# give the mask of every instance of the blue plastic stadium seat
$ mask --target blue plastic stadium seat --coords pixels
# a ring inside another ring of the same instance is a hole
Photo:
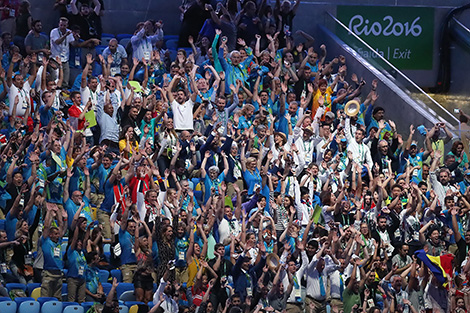
[[[39,297],[37,300],[37,302],[39,302],[41,306],[41,308],[43,304],[50,301],[60,301],[57,298],[53,297]]]
[[[120,299],[120,296],[126,291],[134,291],[134,285],[131,283],[121,283],[117,286],[116,291],[117,300],[118,299]]]
[[[178,42],[178,40],[176,39],[171,39],[165,42],[167,49],[172,49],[177,50]]]
[[[177,54],[177,53],[176,49],[168,49],[170,56],[169,54],[170,59],[172,62],[176,60]]]
[[[112,288],[112,284],[110,283],[102,283],[103,290],[104,294],[106,294],[107,295],[111,289]]]
[[[41,287],[41,283],[28,283],[26,286],[26,294],[29,296],[31,296],[32,291],[37,288]]]
[[[107,46],[109,45],[110,40],[111,40],[115,37],[113,36],[102,36],[100,45]]]
[[[34,298],[30,297],[18,297],[14,299],[14,300],[20,307],[21,303],[28,301],[30,301],[37,302],[39,305],[39,301],[38,303]]]
[[[94,302],[84,302],[80,304],[81,306],[82,308],[83,306],[84,312],[87,312],[94,304]],[[68,306],[66,309],[69,307],[74,307],[72,306]]]
[[[117,278],[118,283],[119,282],[122,282],[122,274],[121,270],[117,269],[113,269],[115,270],[111,270],[110,273],[112,278]]]
[[[108,281],[109,275],[110,273],[106,270],[99,270],[99,281],[100,283],[104,283]]]
[[[26,286],[25,284],[17,283],[8,283],[4,286],[7,288],[8,292],[9,292],[14,289],[20,289],[25,291],[26,293]]]
[[[135,295],[133,290],[127,290],[122,293],[119,298],[120,301],[124,301],[126,303],[130,301],[135,301],[136,299]],[[130,307],[131,307],[131,305],[127,305]]]
[[[62,313],[63,307],[63,306],[62,302],[56,301],[48,301],[44,303],[43,303],[41,307],[41,313]]]
[[[0,219],[0,230],[5,230],[5,219]]]
[[[79,306],[79,303],[75,302],[62,302],[63,307],[64,309],[68,306],[74,305]]]
[[[13,300],[9,297],[0,297],[0,302],[8,301],[12,301]]]
[[[96,47],[96,54],[98,55],[103,53],[104,49],[108,48],[106,47],[108,46],[100,45]]]
[[[129,43],[130,41],[131,43],[131,38],[121,38],[123,39],[119,40],[119,44],[123,46],[125,49]]]
[[[33,301],[30,300],[22,302],[19,306],[18,313],[40,313],[40,306],[39,302],[35,301],[34,302],[34,298]],[[18,304],[16,301],[17,298],[15,298],[15,302]]]
[[[129,39],[134,35],[130,34],[118,34],[117,33],[116,38],[119,42],[123,39],[129,38]]]
[[[165,42],[169,40],[178,40],[179,38],[179,36],[177,35],[164,35],[164,40]]]
[[[82,306],[72,305],[70,306],[66,306],[68,307],[64,308],[63,313],[82,313],[86,312],[84,307]]]
[[[125,305],[124,304],[120,304],[119,307],[119,313],[127,313],[129,312],[129,308]]]
[[[6,301],[0,302],[0,312],[5,313],[16,313],[17,307],[17,306],[16,302],[9,300],[11,301]]]
[[[106,33],[102,33],[102,38],[105,37],[110,37],[114,38],[116,36],[114,34]]]

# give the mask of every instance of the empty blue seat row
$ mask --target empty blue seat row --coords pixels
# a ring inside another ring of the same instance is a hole
[[[37,301],[31,300],[23,302],[19,304],[17,302],[9,300],[11,301],[6,301],[0,302],[0,312],[3,313],[84,313],[88,311],[94,304],[93,302],[86,302],[81,304],[81,305],[75,302],[70,302],[50,301],[46,302],[42,305]],[[146,305],[142,302],[130,301],[119,305],[119,313],[128,313],[130,308],[134,305]],[[150,307],[153,307],[153,303],[146,304]]]

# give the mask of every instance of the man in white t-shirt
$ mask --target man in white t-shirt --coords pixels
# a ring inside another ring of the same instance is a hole
[[[76,44],[77,38],[75,38],[71,30],[67,29],[68,25],[68,19],[62,16],[59,21],[59,27],[51,30],[50,36],[51,52],[51,56],[54,58],[58,56],[60,57],[63,67],[64,76],[63,85],[67,86],[69,79],[70,74],[69,63],[68,65],[70,51],[69,44]]]
[[[31,86],[35,80],[37,71],[36,66],[37,58],[35,54],[32,55],[30,62],[32,66],[31,71],[31,75],[25,83],[23,75],[19,74],[13,75],[13,70],[14,64],[21,61],[21,54],[14,54],[11,60],[7,75],[7,85],[10,89],[9,94],[9,101],[10,105],[9,110],[9,114],[11,117],[13,109],[16,104],[16,116],[23,117],[28,109],[31,105],[31,99],[30,94]],[[15,105],[15,98],[18,96],[18,101]]]
[[[181,80],[184,86],[187,86],[182,77],[178,75],[175,75],[170,83],[168,87],[168,97],[173,113],[173,117],[174,125],[176,130],[193,130],[193,110],[194,102],[197,97],[197,93],[192,93],[189,98],[187,95],[188,91],[189,90],[179,89],[176,92],[176,98],[173,94],[173,88],[177,80]],[[192,90],[197,90],[194,81],[194,75],[189,75],[190,82]]]
[[[62,16],[59,21],[59,27],[52,30],[50,34],[51,52],[51,56],[54,58],[58,56],[60,57],[62,63],[64,75],[63,80],[63,87],[67,87],[69,83],[70,75],[69,59],[70,53],[70,45],[77,47],[93,47],[98,46],[100,42],[97,38],[92,38],[85,41],[79,41],[79,32],[72,32],[72,30],[68,29],[68,19]]]
[[[96,77],[92,77],[88,78],[88,74],[92,66],[93,61],[94,61],[91,54],[87,54],[87,63],[82,73],[80,90],[81,96],[84,102],[91,100],[92,108],[96,113],[97,97],[101,89],[101,87]]]

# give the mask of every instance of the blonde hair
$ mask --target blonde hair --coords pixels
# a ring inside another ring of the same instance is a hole
[[[246,115],[248,111],[249,109],[250,111],[250,109],[254,111],[255,109],[255,107],[251,104],[245,104],[241,110],[241,114],[244,115]]]

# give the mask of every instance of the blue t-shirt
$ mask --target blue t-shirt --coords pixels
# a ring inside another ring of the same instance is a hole
[[[208,203],[207,202],[210,197],[211,193],[211,188],[214,187],[215,189],[215,194],[218,194],[219,189],[218,188],[218,187],[225,178],[225,175],[223,171],[219,175],[215,180],[211,180],[210,177],[209,173],[207,173],[204,179],[204,184],[206,192],[205,191],[204,203]]]
[[[85,256],[83,252],[84,251],[78,251],[69,247],[67,250],[67,262],[68,268],[67,277],[80,278],[84,278],[85,276],[85,271],[87,267],[87,264]]]
[[[134,249],[135,237],[136,236],[131,236],[130,233],[125,230],[120,229],[119,232],[119,240],[121,247],[121,264],[125,264],[136,263],[137,261]]]
[[[100,209],[106,212],[110,213],[112,207],[115,203],[114,184],[110,183],[107,179],[104,185],[104,191],[105,197],[100,207]],[[126,186],[125,178],[122,178],[120,182],[124,188],[125,184]]]
[[[83,192],[85,190],[84,186],[86,179],[86,177],[84,173],[80,168],[76,167],[73,173],[73,175],[70,179],[69,188],[69,192],[71,195],[74,191],[79,190]]]
[[[76,204],[69,198],[65,204],[65,208],[68,216],[68,225],[69,229],[71,227],[74,216],[80,206],[80,204]],[[92,214],[88,198],[87,197],[83,197],[82,201],[86,204],[84,206],[81,211],[80,216],[86,217],[87,221],[87,225],[93,222]]]
[[[88,267],[87,265],[85,272],[86,287],[91,293],[96,294],[98,290],[99,284],[99,269],[96,267]]]
[[[12,215],[9,211],[6,216],[5,225],[5,230],[7,234],[8,241],[11,241],[15,240],[16,226],[18,221],[17,217],[12,216]]]
[[[55,244],[49,237],[47,238],[41,237],[40,242],[41,247],[43,252],[44,260],[44,270],[62,270],[64,267],[63,260],[61,252],[61,239]]]
[[[38,208],[36,205],[33,205],[32,208],[28,214],[26,218],[27,221],[29,226],[30,226],[34,223],[34,219],[35,219]]]
[[[92,170],[90,174],[91,184],[91,192],[93,193],[97,193],[104,194],[104,188],[106,180],[113,167],[111,166],[107,169],[106,170],[102,164],[101,165],[96,168],[96,169]]]
[[[255,186],[258,185],[261,187],[262,182],[260,174],[259,169],[256,168],[253,174],[247,170],[246,170],[242,173],[248,187],[248,195],[252,195],[253,194],[255,190]]]
[[[52,107],[47,110],[45,105],[41,105],[39,109],[40,117],[40,121],[42,125],[48,125],[51,119],[53,118],[55,111]]]

